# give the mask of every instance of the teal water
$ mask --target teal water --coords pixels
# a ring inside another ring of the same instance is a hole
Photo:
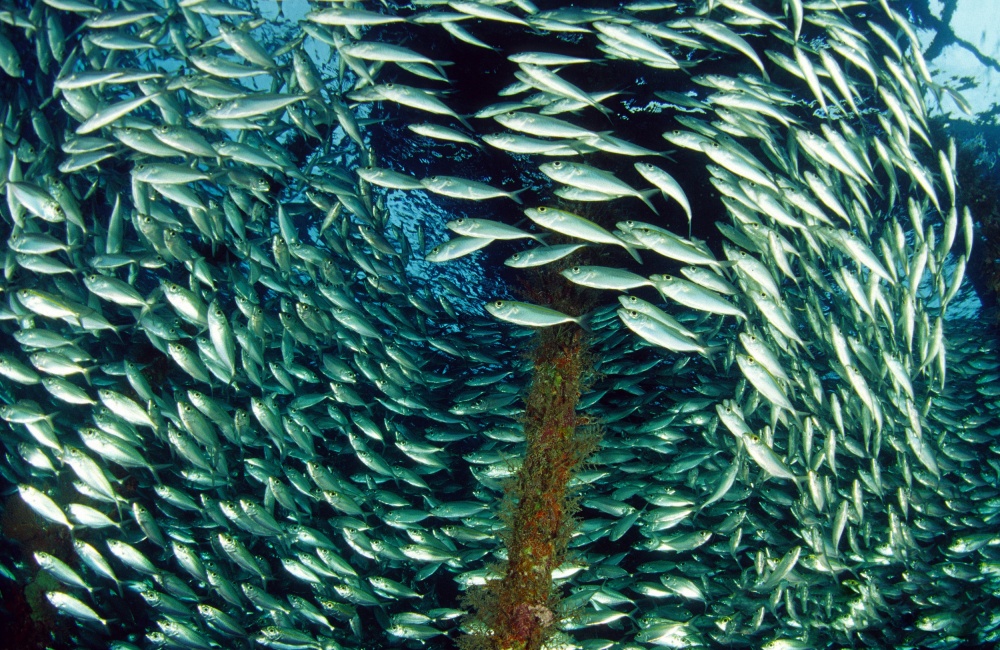
[[[475,623],[463,620],[462,594],[504,560],[498,505],[523,453],[523,397],[530,378],[531,327],[490,316],[486,302],[537,300],[541,279],[509,259],[536,246],[581,242],[587,247],[551,264],[599,306],[585,315],[597,372],[579,410],[603,423],[605,440],[574,481],[581,507],[569,560],[552,578],[566,599],[552,647],[947,648],[994,646],[998,627],[998,361],[985,192],[995,185],[995,35],[987,28],[990,5],[840,0],[559,5],[452,3],[105,3],[53,0],[1,10],[5,265],[0,347],[4,501],[1,587],[12,647],[357,648],[449,646]],[[583,219],[544,220],[539,208],[567,210]]]

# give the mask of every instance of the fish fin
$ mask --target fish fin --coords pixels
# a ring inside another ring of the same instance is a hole
[[[623,244],[624,247],[629,253],[638,263],[642,264],[642,260],[639,255],[638,251],[635,247],[628,244]]]
[[[713,368],[714,369],[718,370],[715,364],[715,360],[719,354],[723,353],[729,348],[719,345],[721,346],[713,346],[707,347],[700,354],[709,361]]]
[[[637,198],[640,198],[655,214],[659,215],[658,211],[653,205],[650,200],[652,196],[660,192],[660,190],[656,188],[640,191]]]

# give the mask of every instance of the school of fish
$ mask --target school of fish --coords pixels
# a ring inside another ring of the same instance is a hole
[[[0,8],[2,223],[7,244],[0,315],[0,391],[6,508],[18,497],[47,528],[64,528],[72,553],[4,548],[1,579],[27,583],[44,570],[64,647],[307,649],[452,646],[464,626],[459,596],[503,557],[496,507],[523,451],[522,397],[531,369],[523,354],[534,329],[574,322],[589,330],[598,375],[578,407],[604,424],[605,440],[575,480],[582,508],[570,559],[553,578],[566,596],[556,648],[948,648],[1000,641],[1000,356],[976,320],[946,317],[946,308],[968,294],[961,281],[974,243],[973,216],[959,204],[956,143],[936,134],[928,103],[965,101],[933,80],[913,26],[891,0],[635,0],[606,6],[540,8],[531,1],[437,0],[255,4],[233,0],[43,0]],[[591,314],[571,315],[508,294],[481,301],[473,268],[497,280],[546,265],[608,299]],[[506,87],[494,97],[452,87],[442,49],[464,59],[503,56]],[[397,143],[438,159],[438,172],[422,177],[383,153],[379,132],[403,124]],[[705,171],[718,208],[709,207],[676,160]],[[469,171],[486,158],[523,170],[514,177],[486,179]],[[614,133],[625,118],[659,126],[636,143]],[[502,273],[475,262],[501,246],[508,256]],[[693,228],[722,235],[711,247],[693,236]],[[552,49],[525,52],[520,36]]]

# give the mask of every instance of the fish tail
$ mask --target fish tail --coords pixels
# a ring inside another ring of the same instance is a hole
[[[638,251],[635,247],[628,244],[623,243],[623,247],[627,250],[634,260],[635,259],[638,263],[642,264],[642,260],[639,255]]]
[[[655,214],[659,215],[658,211],[649,199],[661,190],[653,188],[655,189],[646,190],[638,192],[637,198],[640,198]]]

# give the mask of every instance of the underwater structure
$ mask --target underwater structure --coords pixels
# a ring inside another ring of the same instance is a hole
[[[932,119],[933,106],[965,101],[932,77],[904,4],[885,0],[657,0],[569,5],[514,1],[256,3],[218,0],[42,0],[0,7],[2,226],[6,245],[0,326],[2,593],[10,647],[157,648],[688,648],[969,647],[995,644],[1000,633],[1000,367],[994,330],[978,318],[964,270],[981,242],[958,175],[964,149]]]

